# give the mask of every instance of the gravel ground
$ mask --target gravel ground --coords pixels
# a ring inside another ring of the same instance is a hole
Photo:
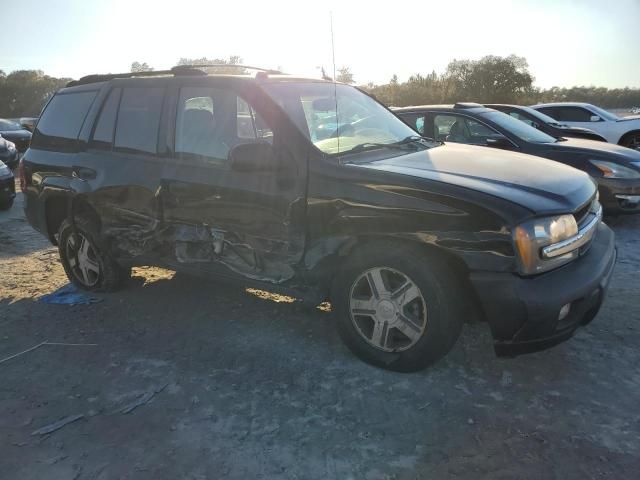
[[[597,319],[569,341],[551,350],[512,359],[495,358],[486,324],[468,325],[454,350],[437,366],[414,375],[386,372],[361,363],[341,344],[333,327],[330,313],[275,295],[174,276],[172,271],[139,267],[129,288],[116,294],[99,295],[101,302],[90,306],[55,306],[37,302],[37,297],[67,283],[56,251],[24,221],[20,204],[0,217],[0,478],[5,479],[301,479],[515,479],[636,479],[640,470],[640,288],[636,279],[640,264],[640,218],[625,218],[615,221],[620,256],[606,303]],[[48,434],[45,428],[61,420],[68,424]],[[7,361],[2,360],[37,345],[41,346]]]

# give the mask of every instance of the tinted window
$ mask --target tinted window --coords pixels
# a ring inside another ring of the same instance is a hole
[[[218,88],[200,87],[181,88],[178,106],[176,124],[175,151],[180,158],[194,157],[223,162],[227,160],[230,149],[237,144],[260,140],[272,142],[273,132],[257,112],[247,102],[232,91]]]
[[[533,127],[537,128],[539,125],[535,122],[529,118],[515,111],[512,111],[508,113],[510,116],[527,124]]]
[[[487,138],[499,136],[497,132],[482,123],[467,117],[443,114],[444,115],[435,115],[434,120],[435,129],[437,134],[437,139],[451,142],[468,144],[485,145]],[[500,113],[502,115],[507,115]]]
[[[481,115],[496,124],[503,129],[523,140],[534,143],[552,143],[557,142],[555,138],[512,117],[501,112],[494,111],[485,113]]]
[[[92,145],[98,147],[111,147],[112,143],[118,105],[120,98],[121,88],[117,88],[111,91],[103,107],[98,119],[93,136]]]
[[[590,119],[593,114],[589,111],[580,107],[546,107],[541,109],[541,111],[559,121],[572,122],[590,122]]]
[[[424,135],[424,115],[415,113],[409,113],[407,114],[400,114],[400,118],[411,127],[417,131],[422,135]]]
[[[32,147],[62,148],[74,145],[89,109],[98,92],[96,91],[59,94],[55,95],[46,108],[37,124],[37,128],[32,141]]]
[[[115,147],[131,151],[140,152],[155,153],[157,149],[158,131],[164,94],[164,88],[124,88],[118,114],[115,138]]]

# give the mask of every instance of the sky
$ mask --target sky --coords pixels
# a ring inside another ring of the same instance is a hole
[[[39,69],[52,76],[77,78],[91,73],[126,72],[133,61],[146,62],[156,69],[170,68],[182,57],[226,58],[232,55],[241,56],[245,64],[270,68],[280,67],[287,73],[318,76],[320,65],[332,72],[331,16],[333,20],[336,65],[349,67],[357,83],[386,83],[395,73],[402,82],[415,73],[443,72],[452,59],[478,59],[485,55],[516,55],[525,57],[538,87],[589,85],[609,87],[640,87],[640,63],[637,59],[640,45],[640,0],[423,0],[363,1],[331,0],[313,1],[184,0],[168,2],[159,0],[0,0],[3,21],[0,69],[8,72],[18,69]]]

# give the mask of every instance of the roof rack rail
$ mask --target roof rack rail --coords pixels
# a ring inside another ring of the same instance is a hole
[[[146,77],[168,75],[174,75],[178,73],[182,75],[206,75],[206,73],[198,69],[189,68],[189,66],[185,66],[178,71],[173,69],[169,70],[162,70],[138,72],[132,72],[109,74],[93,74],[82,77],[78,80],[69,81],[66,86],[69,87],[106,81],[119,78]]]
[[[85,76],[79,79],[68,82],[66,86],[69,87],[100,82],[121,78],[146,77],[168,75],[207,75],[205,68],[238,68],[248,70],[253,70],[263,75],[274,74],[283,74],[277,70],[238,64],[203,63],[205,64],[197,64],[177,65],[168,70],[162,70],[138,72],[131,72],[111,74],[93,74]]]
[[[456,102],[454,106],[454,108],[459,109],[463,109],[476,108],[483,107],[483,105],[477,103],[469,102]]]
[[[236,68],[248,70],[253,70],[259,72],[263,72],[269,74],[282,74],[282,72],[274,69],[269,69],[241,64],[215,63],[204,63],[200,64],[190,64],[174,66],[171,70],[174,71],[179,71],[183,68],[190,68],[194,69],[207,68]]]

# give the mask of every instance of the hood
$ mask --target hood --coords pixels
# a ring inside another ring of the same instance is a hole
[[[621,117],[617,120],[618,122],[633,121],[638,121],[639,124],[640,122],[640,115],[628,115],[630,116]]]
[[[640,151],[632,149],[615,144],[585,139],[571,138],[565,139],[567,140],[551,144],[548,144],[549,148],[555,151],[566,151],[572,153],[577,153],[593,155],[593,159],[612,160],[624,164],[631,162],[640,162]]]
[[[16,138],[17,139],[27,139],[31,137],[32,135],[30,131],[22,129],[24,130],[18,130],[0,131],[0,136],[1,136],[8,139]]]
[[[384,171],[447,183],[482,192],[522,206],[536,214],[559,213],[570,213],[583,205],[594,195],[596,188],[594,183],[586,173],[560,163],[534,156],[487,147],[458,144],[447,144],[426,150],[358,165],[360,167]]]

